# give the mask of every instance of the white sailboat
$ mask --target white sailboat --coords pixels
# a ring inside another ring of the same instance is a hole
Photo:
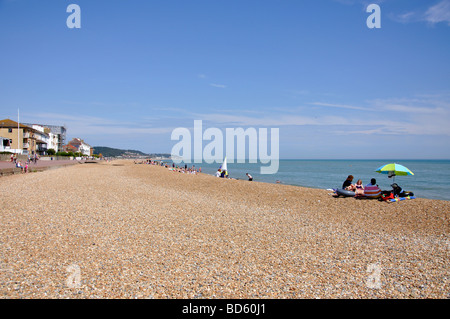
[[[228,176],[227,161],[226,156],[223,162],[220,166],[216,174],[216,177],[223,177],[228,178]]]
[[[227,159],[226,156],[223,162],[220,167],[220,170],[223,171],[227,171]]]

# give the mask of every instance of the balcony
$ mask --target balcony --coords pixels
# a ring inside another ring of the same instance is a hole
[[[49,139],[45,137],[40,135],[36,135],[35,138],[37,143],[47,143]]]
[[[44,152],[42,151],[47,151],[47,144],[38,144],[37,147],[37,151]]]
[[[27,132],[23,134],[23,138],[30,138],[31,136],[32,135],[28,132]]]
[[[30,147],[29,143],[23,143],[23,149],[26,149]]]

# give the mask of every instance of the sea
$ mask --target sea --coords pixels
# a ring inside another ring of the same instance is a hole
[[[349,174],[354,176],[354,183],[360,178],[365,186],[372,178],[376,178],[378,186],[383,190],[392,190],[391,184],[395,182],[406,191],[412,191],[416,197],[443,200],[450,200],[450,160],[394,160],[390,159],[376,160],[344,160],[303,160],[286,159],[280,160],[278,172],[274,174],[260,174],[260,167],[270,165],[259,163],[235,163],[227,163],[229,177],[237,179],[248,180],[246,173],[251,174],[254,182],[278,183],[321,189],[331,189],[340,188]],[[385,174],[375,172],[379,167],[389,163],[396,163],[405,166],[412,171],[415,175],[389,177]],[[203,173],[215,175],[221,163],[208,164],[204,162],[186,164],[189,167],[201,168]],[[184,162],[177,166],[185,166]],[[164,161],[171,165],[171,161]]]

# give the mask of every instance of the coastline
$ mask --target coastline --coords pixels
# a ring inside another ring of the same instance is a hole
[[[221,179],[203,173],[195,175],[177,173],[160,166],[134,164],[130,161],[115,161],[107,163],[77,165],[36,173],[0,177],[2,194],[0,247],[3,252],[0,277],[0,297],[5,298],[299,298],[449,298],[449,223],[450,201],[421,199],[389,203],[370,200],[360,201],[350,198],[334,198],[325,190],[280,184]],[[380,269],[380,287],[371,286],[368,282],[373,264]],[[67,284],[71,265],[79,266],[80,280],[76,285]]]
[[[230,167],[230,176],[246,180],[245,172],[251,173],[255,181],[274,183],[279,179],[283,184],[320,189],[331,189],[340,188],[343,182],[350,173],[355,177],[355,181],[360,178],[365,186],[372,178],[376,178],[377,182],[382,190],[390,190],[394,180],[386,175],[375,172],[375,169],[387,163],[397,162],[394,160],[321,160],[280,160],[278,173],[273,175],[265,175],[259,174],[260,164],[234,164]],[[400,162],[414,171],[415,176],[396,176],[395,181],[405,190],[414,192],[417,197],[450,201],[450,196],[447,190],[450,177],[450,160],[406,160]],[[201,165],[206,173],[215,174],[218,164],[214,165]]]

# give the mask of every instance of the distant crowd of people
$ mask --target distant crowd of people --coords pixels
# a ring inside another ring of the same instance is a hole
[[[188,167],[186,163],[184,167],[183,166],[179,166],[172,163],[172,167],[169,169],[176,172],[190,174],[194,174],[201,173],[202,170],[200,166],[198,169],[193,164],[192,167]],[[168,167],[167,165],[166,167]]]
[[[197,168],[193,164],[190,168],[186,163],[184,166],[179,166],[174,163],[171,164],[171,165],[162,161],[158,161],[150,159],[139,161],[134,161],[134,164],[143,164],[156,165],[164,167],[169,169],[169,170],[181,173],[191,174],[195,174],[203,172],[201,167]],[[227,170],[222,170],[220,167],[215,174],[216,177],[231,179],[229,175]],[[246,173],[246,175],[248,179],[248,181],[253,181],[253,177],[250,173]],[[277,181],[278,184],[281,181]]]
[[[176,165],[173,162],[171,166],[169,164],[162,161],[157,161],[150,159],[146,159],[148,160],[140,161],[134,161],[135,164],[145,164],[161,166],[167,168],[172,171],[183,173],[192,174],[201,173],[202,170],[200,166],[197,170],[194,164],[192,167],[188,167],[186,163],[184,166],[185,167]]]

